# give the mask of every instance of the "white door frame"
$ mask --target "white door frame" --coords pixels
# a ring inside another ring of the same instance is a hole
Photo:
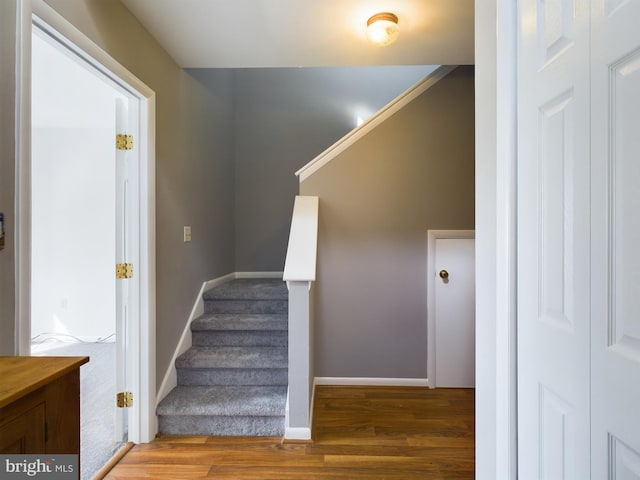
[[[437,239],[475,239],[475,230],[428,230],[427,235],[428,238],[427,283],[427,373],[428,377],[427,381],[429,388],[436,388],[436,343],[435,339],[436,323],[435,305],[436,263],[435,259]]]
[[[16,342],[19,354],[28,355],[30,351],[30,274],[31,267],[30,238],[31,209],[30,200],[31,171],[30,131],[31,119],[31,46],[32,24],[36,23],[42,29],[102,73],[126,89],[140,101],[140,137],[138,143],[140,150],[140,213],[140,265],[135,267],[140,281],[140,317],[139,328],[131,338],[134,377],[131,383],[137,395],[131,414],[134,421],[129,423],[129,440],[137,443],[152,441],[157,431],[157,419],[155,415],[155,233],[155,93],[97,45],[42,0],[25,0],[18,3],[19,15],[17,38],[18,45],[17,60],[17,124],[18,136],[16,160],[16,292]]]
[[[512,479],[517,479],[516,354],[516,157],[516,51],[518,2],[511,0],[475,0],[475,68],[476,220],[476,480]]]

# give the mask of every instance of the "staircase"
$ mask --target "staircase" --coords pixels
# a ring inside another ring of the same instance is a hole
[[[237,279],[216,287],[204,293],[205,314],[191,322],[192,347],[175,360],[179,385],[165,397],[158,406],[159,430],[162,434],[184,435],[237,436],[282,436],[284,432],[284,419],[288,380],[288,291],[282,279]]]

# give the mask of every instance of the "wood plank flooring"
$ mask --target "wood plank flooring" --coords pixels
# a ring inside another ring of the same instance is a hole
[[[314,441],[305,443],[285,443],[279,438],[211,437],[184,437],[162,436],[150,443],[134,446],[107,475],[107,479],[191,479],[200,478],[269,480],[274,479],[368,479],[372,478],[406,480],[414,479],[455,480],[474,479],[474,389],[429,389],[406,387],[350,387],[318,386],[316,390],[314,418]]]

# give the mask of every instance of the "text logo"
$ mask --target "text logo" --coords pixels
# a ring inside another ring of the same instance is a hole
[[[37,479],[60,480],[76,480],[78,477],[78,455],[0,455],[0,479]]]

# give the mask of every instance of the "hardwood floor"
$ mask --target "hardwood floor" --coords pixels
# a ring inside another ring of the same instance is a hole
[[[150,444],[138,445],[131,449],[106,477],[111,480],[136,478],[171,479],[215,478],[220,479],[364,479],[375,478],[404,480],[417,479],[474,479],[474,389],[429,389],[406,387],[338,387],[318,386],[316,390],[314,418],[314,441],[306,443],[282,443],[280,438],[208,437],[160,437]]]

